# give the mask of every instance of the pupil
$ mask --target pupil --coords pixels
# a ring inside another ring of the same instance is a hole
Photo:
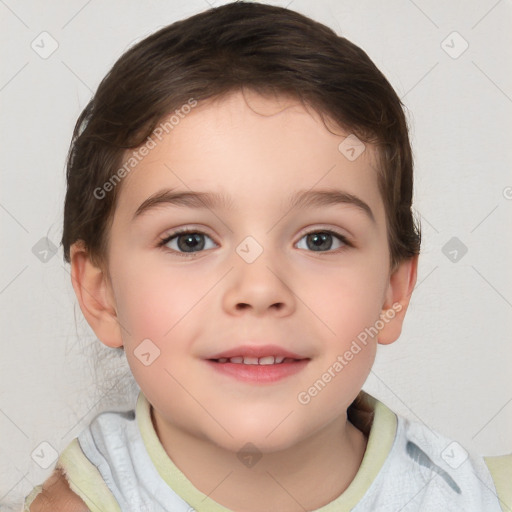
[[[189,234],[181,235],[178,239],[178,245],[181,250],[185,252],[192,252],[192,250],[202,249],[204,246],[204,242],[201,238],[201,235],[197,233],[187,233]],[[184,241],[184,243],[180,242]]]
[[[324,249],[327,250],[331,248],[332,244],[332,236],[328,233],[317,233],[308,235],[308,243],[312,241],[312,250],[316,251]]]

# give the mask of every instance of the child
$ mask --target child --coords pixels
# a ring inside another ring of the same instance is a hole
[[[27,497],[24,510],[157,511],[444,511],[498,512],[512,508],[512,455],[481,458],[421,423],[407,420],[361,389],[375,360],[377,344],[389,344],[398,339],[416,279],[421,233],[411,213],[413,183],[411,150],[402,104],[391,86],[363,51],[328,28],[290,10],[261,4],[237,2],[207,11],[164,28],[131,48],[113,67],[78,120],[69,155],[62,243],[81,310],[100,341],[124,352],[141,392],[132,411],[102,413],[61,453],[54,475]]]

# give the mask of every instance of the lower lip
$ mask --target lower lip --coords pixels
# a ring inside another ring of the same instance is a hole
[[[240,381],[258,384],[273,383],[292,375],[296,374],[305,368],[310,359],[304,359],[293,362],[268,365],[254,365],[239,363],[220,363],[210,360],[206,361],[209,365],[222,374],[230,376]]]

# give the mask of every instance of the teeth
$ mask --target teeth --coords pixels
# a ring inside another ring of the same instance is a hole
[[[227,362],[239,364],[258,365],[266,365],[279,364],[285,362],[291,362],[296,361],[292,358],[286,358],[283,356],[267,356],[259,358],[253,357],[236,356],[231,358],[219,358],[217,361],[220,363],[225,363]]]

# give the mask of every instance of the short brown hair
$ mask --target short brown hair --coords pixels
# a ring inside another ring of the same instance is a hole
[[[93,261],[106,268],[109,232],[121,183],[99,200],[93,192],[111,179],[122,164],[126,151],[140,146],[151,134],[161,120],[193,98],[197,101],[216,98],[247,88],[262,94],[283,94],[294,97],[362,140],[376,145],[379,157],[378,183],[385,207],[391,267],[419,253],[421,234],[412,214],[413,164],[406,120],[402,103],[390,84],[364,51],[326,26],[289,9],[252,2],[246,3],[241,1],[208,10],[163,28],[132,47],[118,60],[100,84],[96,93],[77,120],[67,160],[67,184],[62,241],[65,261],[70,262],[70,245],[78,240],[83,240]]]

